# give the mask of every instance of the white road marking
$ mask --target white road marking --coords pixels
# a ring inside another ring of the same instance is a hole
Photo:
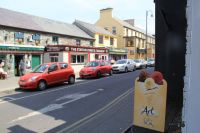
[[[97,93],[99,91],[95,91],[87,94],[82,94],[74,93],[76,94],[67,95],[55,100],[56,101],[58,101],[66,99],[66,98],[71,99],[71,100],[58,104],[51,104],[37,111],[32,112],[24,116],[19,117],[16,119],[15,119],[10,122],[9,123],[9,124],[22,120],[38,115],[46,113],[59,109],[63,108],[64,106],[65,105],[73,102],[86,97]]]
[[[104,89],[96,89],[99,91],[104,91]]]
[[[112,75],[114,76],[110,76],[98,79],[88,81],[79,83],[78,84],[70,85],[71,86],[58,87],[58,88],[47,91],[44,91],[40,93],[35,94],[22,97],[13,99],[14,100],[0,101],[0,104],[4,104],[5,103],[19,100],[32,97],[40,95],[49,93],[61,90],[75,86],[76,86],[80,85],[85,84],[99,80],[102,80],[107,78],[116,77],[120,75]]]

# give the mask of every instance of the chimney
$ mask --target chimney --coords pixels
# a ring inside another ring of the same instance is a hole
[[[106,9],[101,9],[100,12],[100,18],[103,18],[112,17],[112,12],[113,8],[104,8]]]
[[[131,25],[134,26],[134,19],[126,19],[128,20],[123,20],[125,21]]]

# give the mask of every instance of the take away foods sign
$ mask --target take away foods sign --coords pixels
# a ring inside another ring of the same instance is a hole
[[[137,126],[146,128],[162,132],[164,132],[165,124],[166,105],[167,93],[167,84],[165,80],[163,80],[163,85],[160,85],[156,84],[152,78],[148,78],[144,81],[146,82],[139,82],[138,79],[139,79],[138,77],[135,81],[135,85],[134,104],[134,115],[133,124]]]

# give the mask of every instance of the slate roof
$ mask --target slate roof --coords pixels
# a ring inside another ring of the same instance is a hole
[[[119,19],[118,18],[114,18],[116,21],[125,27],[138,31],[142,33],[146,34],[146,31],[142,29],[135,26],[133,26],[127,22]],[[154,37],[153,35],[148,33],[149,36]]]
[[[71,24],[66,23],[53,20],[36,16],[31,15],[14,11],[8,10],[9,9],[0,8],[0,25],[4,26],[31,30],[43,32],[58,34],[77,37],[88,39],[94,39],[76,26]]]
[[[75,22],[73,24],[77,26],[93,37],[94,37],[94,34],[97,33],[107,35],[114,37],[117,37],[111,33],[103,28],[95,25],[93,24],[92,24],[78,20],[75,20]]]

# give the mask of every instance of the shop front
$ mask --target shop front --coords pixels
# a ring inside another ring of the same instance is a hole
[[[45,47],[44,62],[66,62],[70,64],[74,68],[75,72],[79,72],[81,68],[83,68],[86,63],[93,60],[108,60],[108,49],[104,48],[99,48],[80,46],[62,45],[49,45]]]
[[[122,59],[127,59],[128,50],[127,49],[119,48],[110,48],[109,51],[109,60],[113,60],[116,61]]]
[[[9,74],[7,75],[11,77],[14,76],[20,76],[19,67],[20,61],[24,63],[25,68],[24,72],[26,73],[31,71],[36,66],[42,63],[42,60],[44,51],[44,47],[42,46],[29,46],[21,45],[5,44],[1,44],[0,47],[0,61],[3,61],[4,63],[3,69]]]

